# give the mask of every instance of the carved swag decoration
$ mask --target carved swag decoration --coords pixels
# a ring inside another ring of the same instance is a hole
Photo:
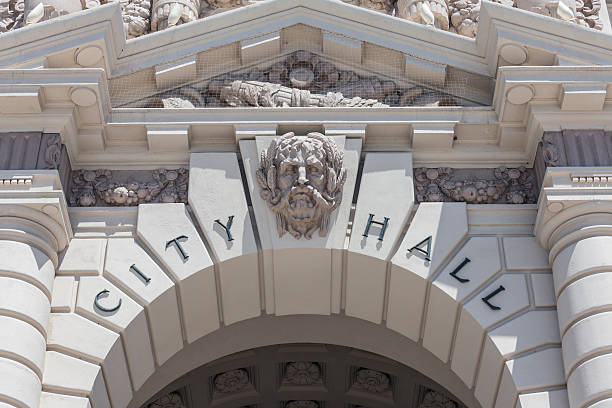
[[[187,202],[188,170],[182,168],[174,170],[158,169],[151,172],[152,182],[140,182],[136,181],[120,182],[114,180],[112,171],[103,169],[93,170],[73,170],[71,194],[69,200],[71,206],[80,206],[84,207],[100,205],[119,206],[134,206],[144,203],[168,203]]]
[[[450,168],[418,168],[414,170],[416,197],[419,202],[429,202],[450,201],[465,202],[471,204],[509,203],[514,204],[535,203],[537,198],[534,190],[535,180],[531,172],[524,167],[509,169],[505,167],[498,167],[493,172],[493,178],[477,178],[457,179],[454,175],[454,170]]]
[[[203,85],[194,84],[171,90],[145,100],[139,106],[155,108],[240,107],[376,107],[399,106],[457,106],[460,102],[448,94],[421,86],[401,86],[393,81],[371,76],[361,76],[354,72],[340,69],[311,52],[302,50],[293,53],[283,60],[264,70],[256,68],[244,73],[223,75]]]
[[[277,229],[280,237],[288,232],[296,239],[311,239],[315,230],[319,229],[319,234],[322,238],[328,234],[331,213],[340,205],[342,198],[342,191],[347,175],[346,171],[343,167],[343,153],[332,139],[314,131],[305,136],[297,136],[293,133],[288,133],[272,141],[268,148],[261,152],[260,167],[256,173],[256,178],[261,190],[260,195],[276,216]]]

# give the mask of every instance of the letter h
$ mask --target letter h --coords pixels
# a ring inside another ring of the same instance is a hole
[[[372,224],[380,225],[381,229],[379,235],[378,240],[382,241],[388,225],[389,218],[385,217],[384,218],[384,222],[379,222],[374,220],[374,214],[369,214],[369,216],[366,228],[362,236],[364,237],[368,237],[370,228]]]

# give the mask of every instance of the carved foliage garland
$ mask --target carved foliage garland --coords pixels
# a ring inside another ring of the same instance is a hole
[[[156,202],[169,203],[186,202],[187,198],[188,178],[188,169],[169,170],[163,169],[158,169],[151,172],[152,181],[148,182],[131,181],[121,182],[114,180],[112,171],[103,169],[96,170],[73,170],[71,194],[69,200],[71,206],[83,206],[83,207],[100,205],[121,206],[134,206],[139,204]]]
[[[304,136],[297,136],[293,133],[288,133],[272,141],[268,148],[261,152],[260,167],[256,173],[256,178],[261,190],[261,198],[266,201],[270,209],[275,213],[278,233],[282,237],[287,231],[296,239],[310,239],[315,230],[319,228],[319,234],[322,238],[328,234],[330,215],[340,205],[342,198],[342,191],[347,175],[343,165],[343,153],[331,138],[315,132]]]
[[[472,204],[509,203],[514,204],[534,203],[537,197],[534,190],[535,182],[533,175],[524,167],[510,169],[502,166],[495,169],[492,178],[468,177],[456,178],[454,169],[448,168],[418,168],[414,170],[416,195],[419,202],[457,201]]]
[[[429,390],[425,395],[422,401],[418,408],[457,408],[457,404],[453,401],[440,393],[435,391]]]

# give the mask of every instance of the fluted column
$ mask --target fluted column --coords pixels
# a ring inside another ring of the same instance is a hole
[[[46,346],[47,328],[53,284],[59,253],[67,244],[70,237],[70,228],[67,217],[65,201],[59,183],[59,177],[56,171],[45,171],[35,174],[24,171],[0,171],[0,402],[0,406],[29,407],[38,407],[42,386]]]
[[[543,184],[535,232],[541,245],[549,251],[549,259],[552,266],[560,331],[562,336],[563,357],[571,408],[595,407],[600,408],[612,406],[612,168],[566,168],[548,168]]]

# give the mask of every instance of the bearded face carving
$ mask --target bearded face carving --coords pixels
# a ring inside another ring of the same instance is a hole
[[[296,136],[292,133],[288,133],[270,142],[270,146],[261,152],[260,167],[255,175],[261,188],[261,196],[276,215],[277,229],[280,237],[289,232],[295,239],[310,239],[318,227],[321,238],[328,234],[330,214],[341,204],[343,186],[346,180],[346,171],[343,167],[343,154],[332,139],[319,133],[310,133],[306,136]]]

